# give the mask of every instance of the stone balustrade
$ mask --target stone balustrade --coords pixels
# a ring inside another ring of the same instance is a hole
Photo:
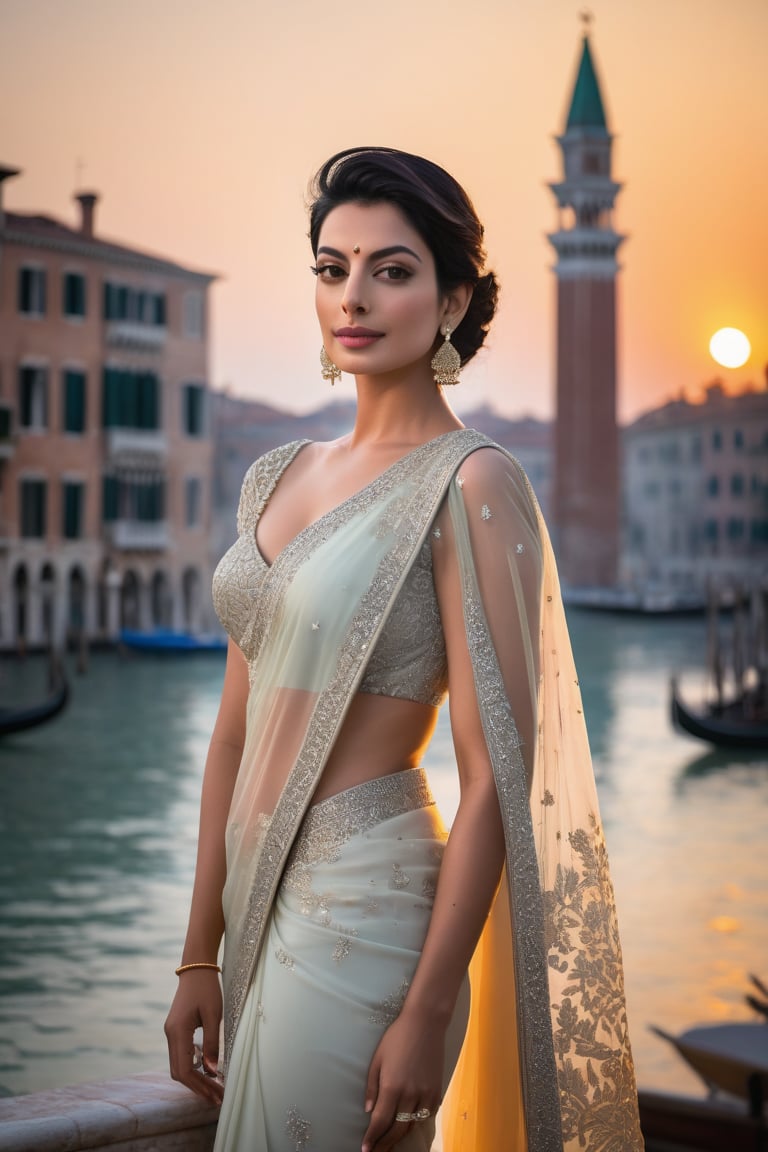
[[[218,1112],[183,1087],[170,1081],[166,1071],[157,1071],[26,1095],[0,1099],[0,1152],[165,1152],[211,1152]]]

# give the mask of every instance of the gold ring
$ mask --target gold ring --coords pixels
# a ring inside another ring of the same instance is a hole
[[[431,1116],[431,1112],[428,1108],[424,1107],[414,1112],[397,1112],[395,1118],[397,1122],[405,1122],[405,1123],[422,1121],[427,1119]]]

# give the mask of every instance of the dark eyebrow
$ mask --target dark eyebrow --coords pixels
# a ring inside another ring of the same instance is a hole
[[[404,245],[395,245],[371,253],[369,259],[372,261],[403,253],[410,255],[420,263],[423,262],[416,252]],[[330,247],[324,246],[318,248],[317,255],[326,254],[336,258],[345,260],[347,257],[340,251]]]

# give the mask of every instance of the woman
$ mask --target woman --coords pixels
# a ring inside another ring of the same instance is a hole
[[[614,908],[581,709],[551,548],[531,489],[516,462],[484,437],[461,426],[442,390],[481,347],[496,307],[497,283],[483,268],[482,228],[465,193],[446,172],[424,159],[387,149],[351,149],[328,160],[316,178],[310,211],[324,377],[354,373],[359,406],[353,433],[332,443],[295,443],[267,454],[245,476],[237,540],[213,580],[216,607],[231,637],[223,694],[205,773],[196,879],[176,998],[166,1024],[172,1075],[211,1101],[220,1102],[218,1034],[223,1010],[226,1083],[216,1145],[218,1152],[380,1152],[430,1149],[440,1101],[446,1152],[641,1149]],[[460,788],[458,812],[447,838],[419,764],[447,690]],[[203,1026],[202,1066],[194,1067],[192,1033]],[[223,1008],[215,962],[224,933]]]

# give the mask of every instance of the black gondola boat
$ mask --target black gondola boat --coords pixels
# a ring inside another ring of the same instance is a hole
[[[741,699],[730,704],[713,705],[702,711],[694,711],[680,699],[675,679],[672,679],[670,696],[672,722],[675,727],[695,737],[721,747],[744,750],[768,750],[768,718],[757,713],[751,718]]]
[[[16,708],[0,708],[0,736],[8,735],[36,727],[54,718],[65,708],[69,698],[70,687],[62,666],[58,659],[53,659],[51,666],[51,689],[48,696],[38,704]]]

